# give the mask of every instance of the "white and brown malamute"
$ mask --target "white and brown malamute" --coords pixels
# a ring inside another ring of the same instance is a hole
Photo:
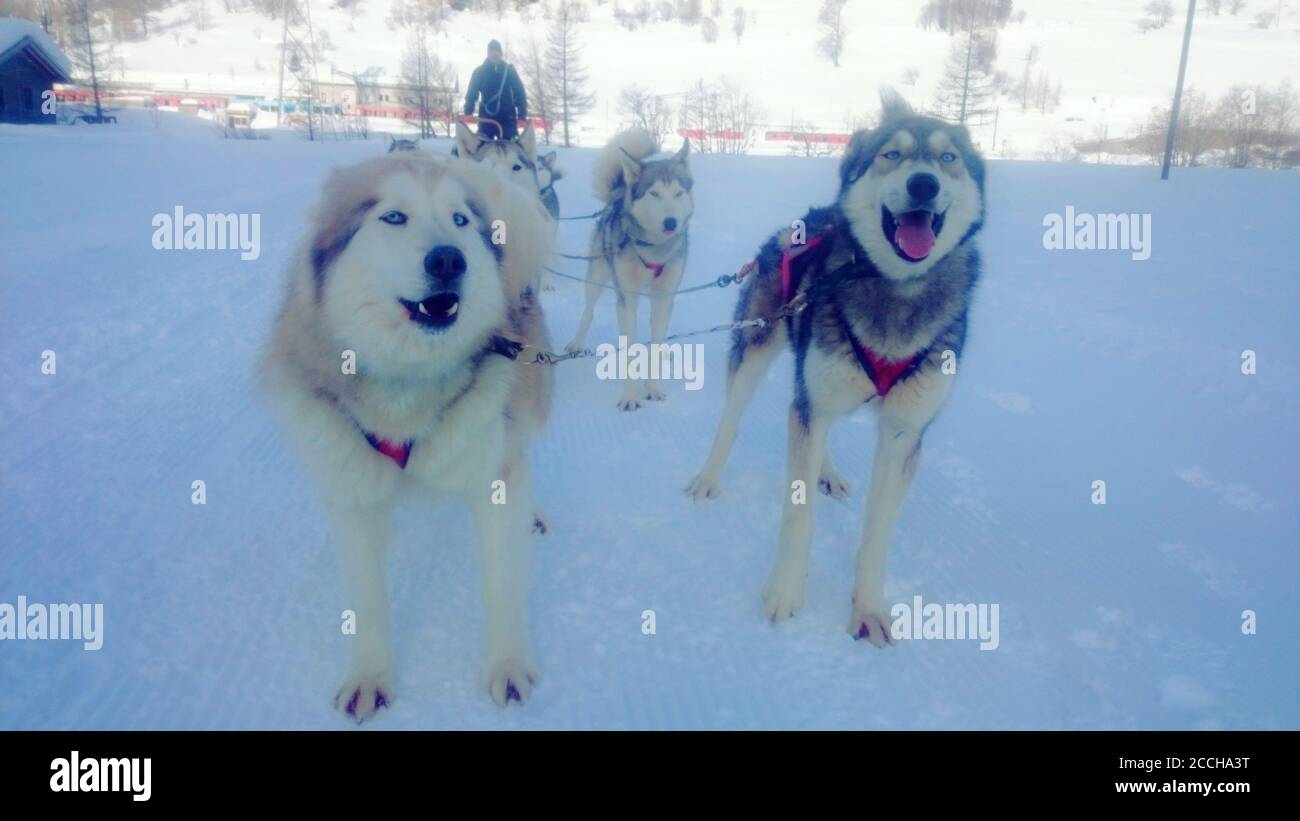
[[[479,534],[486,611],[487,687],[497,703],[527,699],[537,675],[525,630],[526,576],[534,514],[525,446],[546,420],[551,394],[551,370],[517,363],[502,352],[505,339],[546,348],[544,325],[532,282],[549,246],[550,229],[540,204],[484,167],[414,152],[395,152],[334,173],[326,183],[309,234],[291,270],[288,293],[264,359],[264,380],[303,459],[319,484],[333,537],[341,554],[348,609],[356,613],[350,668],[336,696],[336,707],[360,721],[392,699],[392,669],[385,571],[390,517],[401,496],[457,494],[471,506]],[[439,548],[440,534],[432,533],[429,548]]]
[[[825,451],[831,422],[869,402],[878,413],[878,431],[864,527],[858,552],[850,632],[879,646],[891,641],[884,589],[886,554],[895,524],[919,459],[922,435],[948,395],[966,334],[968,305],[980,271],[974,239],[984,213],[984,165],[964,128],[914,114],[900,98],[887,94],[880,127],[854,133],[840,167],[840,192],[834,205],[809,211],[797,225],[768,239],[741,290],[736,319],[771,317],[791,299],[800,298],[808,307],[778,325],[735,331],[730,357],[727,400],[710,455],[686,491],[697,500],[719,495],[720,479],[743,413],[772,359],[789,343],[795,352],[795,393],[789,417],[788,485],[776,559],[763,596],[766,615],[775,622],[788,618],[803,605],[812,530],[812,498],[802,504],[798,490],[818,486],[826,494],[843,499],[849,490]]]

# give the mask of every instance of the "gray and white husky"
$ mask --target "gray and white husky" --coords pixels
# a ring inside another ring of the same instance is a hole
[[[571,352],[582,349],[593,319],[595,304],[611,280],[616,294],[619,332],[630,343],[636,341],[638,294],[649,293],[651,343],[665,342],[673,308],[673,295],[681,283],[687,259],[689,222],[694,210],[692,175],[689,166],[689,140],[674,155],[662,154],[649,133],[641,129],[631,129],[616,136],[597,157],[593,180],[595,195],[606,204],[593,230],[583,313],[573,340],[566,346]],[[617,406],[624,411],[636,410],[644,400],[657,401],[667,397],[656,380],[625,380],[623,392]]]
[[[919,459],[922,435],[947,397],[966,336],[968,307],[981,267],[974,240],[984,214],[984,165],[964,128],[914,114],[900,98],[886,93],[881,124],[874,130],[854,133],[841,164],[839,194],[834,205],[809,211],[798,226],[775,235],[765,243],[739,296],[736,319],[771,317],[791,299],[801,298],[808,307],[781,323],[734,332],[730,357],[727,399],[711,452],[686,492],[697,499],[713,498],[720,493],[720,478],[742,415],[773,358],[789,343],[795,353],[795,390],[789,415],[788,484],[776,558],[763,595],[765,614],[775,622],[788,618],[803,605],[812,531],[812,499],[803,504],[798,491],[816,486],[831,497],[846,498],[849,489],[826,453],[830,423],[869,402],[878,410],[877,438],[864,527],[857,556],[850,633],[879,646],[892,641],[883,589],[887,548]]]
[[[507,352],[506,340],[547,347],[541,310],[532,288],[537,264],[549,250],[549,226],[538,203],[482,166],[401,150],[333,173],[326,183],[305,242],[292,267],[287,295],[263,361],[264,382],[322,495],[329,526],[341,556],[348,609],[356,613],[350,667],[334,701],[339,710],[360,721],[391,701],[393,683],[385,565],[392,513],[401,496],[453,494],[465,500],[474,514],[481,548],[487,639],[487,688],[497,703],[528,698],[537,676],[525,629],[526,584],[530,531],[536,526],[525,446],[544,424],[550,405],[551,370],[517,363]],[[503,244],[494,244],[492,226],[498,219],[510,227]],[[443,547],[432,533],[430,547]]]
[[[525,191],[535,193],[551,218],[552,241],[557,233],[560,204],[554,183],[563,176],[556,164],[556,152],[538,156],[535,133],[531,121],[518,136],[510,140],[483,139],[459,121],[456,128],[456,143],[452,150],[452,155],[482,163],[490,167]],[[540,287],[544,290],[553,290],[552,278],[545,269],[540,269],[539,277]]]

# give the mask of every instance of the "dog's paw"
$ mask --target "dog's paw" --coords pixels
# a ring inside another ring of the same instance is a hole
[[[533,532],[539,535],[545,535],[549,530],[550,526],[549,521],[545,514],[541,510],[536,510],[534,514]]]
[[[568,353],[574,353],[583,350],[585,340],[579,338],[575,338],[565,345],[564,351]]]
[[[538,680],[538,673],[531,662],[514,658],[507,658],[490,664],[488,672],[488,686],[491,697],[500,706],[504,706],[512,700],[525,704]]]
[[[556,289],[554,278],[548,277],[542,280],[541,285],[541,290],[547,292],[554,292]]]
[[[884,614],[885,608],[881,607],[866,607],[855,604],[853,610],[853,615],[849,625],[849,631],[855,640],[865,640],[877,647],[883,647],[893,644],[894,640],[891,631],[890,623]]]
[[[848,498],[850,491],[850,485],[839,473],[832,468],[823,470],[817,484],[821,493],[837,500],[844,500]]]
[[[720,477],[706,472],[701,472],[685,487],[685,493],[696,501],[703,501],[717,498],[721,495],[722,487]]]
[[[766,585],[763,595],[764,613],[766,618],[775,624],[790,618],[803,606],[806,586],[803,580],[791,574],[775,572]]]
[[[374,715],[379,709],[389,706],[393,698],[393,690],[386,674],[364,673],[366,674],[350,674],[339,688],[335,697],[335,708],[350,719],[360,723]]]
[[[641,401],[639,397],[625,397],[619,400],[616,406],[618,410],[625,412],[635,411],[641,407]]]
[[[645,389],[644,398],[648,401],[663,401],[667,399],[667,393],[657,384],[648,384]]]

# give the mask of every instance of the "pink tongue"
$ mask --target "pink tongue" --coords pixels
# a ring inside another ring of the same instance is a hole
[[[932,214],[922,211],[914,211],[899,216],[895,239],[896,243],[909,258],[916,260],[922,259],[928,256],[935,243],[935,236],[931,227]]]

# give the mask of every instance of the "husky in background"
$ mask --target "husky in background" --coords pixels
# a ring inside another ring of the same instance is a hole
[[[525,191],[536,194],[552,220],[552,241],[557,231],[560,205],[553,183],[563,175],[555,170],[556,154],[552,152],[545,158],[537,155],[535,133],[531,121],[517,137],[508,140],[486,139],[476,134],[463,123],[457,122],[456,143],[452,150],[452,155],[482,163],[492,168]],[[541,274],[541,287],[545,290],[553,290],[552,278],[543,270]]]
[[[839,196],[831,207],[813,209],[805,215],[806,235],[788,229],[767,240],[739,296],[736,319],[770,317],[790,300],[801,296],[808,307],[782,324],[734,332],[725,408],[709,458],[686,491],[698,500],[720,494],[720,478],[743,413],[772,359],[789,343],[795,353],[795,393],[789,416],[788,476],[777,557],[764,592],[765,614],[775,622],[790,617],[803,605],[812,527],[812,504],[796,503],[792,488],[817,486],[828,495],[843,499],[849,490],[825,452],[831,422],[869,402],[878,410],[877,440],[863,532],[857,557],[850,633],[879,646],[892,642],[884,593],[884,572],[889,542],[919,459],[922,435],[947,397],[966,335],[968,307],[981,267],[973,238],[981,226],[984,210],[984,165],[964,128],[914,114],[902,99],[887,91],[880,127],[854,133],[840,166]]]
[[[673,295],[682,280],[688,252],[688,225],[694,210],[688,140],[676,154],[662,154],[649,133],[636,127],[615,136],[597,157],[593,176],[595,195],[606,204],[592,234],[584,309],[575,336],[566,348],[570,351],[582,350],[593,319],[595,305],[606,285],[612,281],[616,292],[619,332],[630,343],[636,341],[638,292],[649,292],[651,343],[665,342],[673,307]],[[642,401],[661,401],[667,396],[655,380],[627,380],[617,407],[627,412],[639,408]]]
[[[558,221],[560,213],[560,204],[554,184],[564,176],[563,170],[558,166],[556,152],[552,151],[545,154],[538,155],[538,173],[539,195],[544,206],[553,219]]]
[[[526,445],[544,424],[550,405],[552,370],[515,362],[506,340],[547,347],[541,310],[532,289],[537,264],[549,250],[550,229],[541,207],[486,168],[415,152],[397,152],[337,171],[327,180],[304,245],[291,268],[288,292],[264,358],[263,380],[323,497],[328,523],[341,557],[348,607],[357,614],[350,666],[334,702],[338,709],[359,722],[392,701],[393,683],[385,566],[391,514],[403,495],[457,494],[470,506],[478,529],[482,560],[487,644],[487,688],[497,703],[527,699],[537,676],[525,629],[526,585],[530,532],[535,526]],[[511,226],[505,244],[493,244],[491,225],[499,219]]]
[[[390,138],[390,144],[387,151],[391,153],[399,151],[415,151],[419,150],[419,141],[415,139],[395,138]]]

